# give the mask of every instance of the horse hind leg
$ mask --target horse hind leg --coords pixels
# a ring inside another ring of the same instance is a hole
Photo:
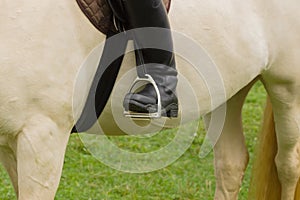
[[[300,109],[299,105],[300,97],[297,90],[296,83],[289,81],[282,81],[272,82],[265,79],[265,85],[268,91],[273,108],[275,125],[276,134],[278,149],[275,159],[276,166],[279,180],[281,185],[281,200],[294,200],[295,192],[296,188],[300,175]]]
[[[245,144],[245,140],[242,127],[242,121],[241,112],[244,101],[248,93],[254,82],[248,85],[233,97],[227,102],[226,116],[225,120],[224,127],[221,134],[219,139],[214,148],[215,166],[216,185],[215,196],[215,200],[233,200],[238,198],[238,195],[244,174],[244,172],[247,166],[249,158],[248,151]],[[218,112],[218,108],[217,110],[213,112]]]
[[[22,131],[18,136],[17,141],[17,159],[18,167],[17,165],[18,179],[18,195],[20,200],[25,200],[29,199],[34,200],[41,199],[46,200],[54,199],[61,175],[65,150],[69,136],[67,130],[63,131],[58,128],[57,124],[47,117],[43,115],[36,115],[27,121]]]
[[[300,134],[299,130],[300,126],[299,115],[300,110],[296,106],[286,107],[282,110],[278,104],[274,106],[274,113],[275,125],[278,147],[278,151],[275,160],[276,165],[279,179],[281,184],[281,200],[294,200],[295,191],[300,175]]]

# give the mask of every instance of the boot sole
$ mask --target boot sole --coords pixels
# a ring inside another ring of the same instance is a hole
[[[135,101],[131,101],[128,105],[127,103],[128,106],[126,106],[125,110],[136,114],[139,113],[143,114],[148,113],[153,113],[157,112],[157,105],[149,104],[145,105]],[[178,105],[177,103],[173,103],[163,107],[162,106],[161,116],[164,117],[173,118],[177,118],[178,116]]]

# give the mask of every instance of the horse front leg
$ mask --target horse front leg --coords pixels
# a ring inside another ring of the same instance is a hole
[[[214,200],[234,200],[238,198],[238,195],[244,174],[246,168],[249,160],[248,151],[245,144],[245,139],[243,133],[241,112],[244,101],[247,94],[253,83],[251,83],[228,101],[227,106],[225,123],[220,137],[214,148],[215,166],[216,185],[215,196]],[[214,111],[214,112],[218,112],[218,109]]]
[[[36,115],[28,120],[23,128],[21,133],[19,133],[17,140],[17,161],[18,183],[18,196],[20,200],[41,200],[39,199],[48,200],[53,200],[58,187],[63,165],[64,156],[69,134],[66,130],[63,131],[59,129],[56,123],[46,116],[42,115]]]

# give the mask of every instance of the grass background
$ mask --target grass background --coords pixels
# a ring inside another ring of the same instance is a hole
[[[63,173],[57,194],[55,199],[91,200],[98,200],[102,199],[113,200],[136,200],[190,200],[194,199],[209,200],[213,199],[215,185],[213,165],[213,152],[203,159],[199,158],[200,147],[204,138],[203,124],[199,129],[198,134],[191,146],[176,162],[169,166],[156,172],[140,174],[130,174],[117,171],[106,166],[94,158],[90,154],[81,142],[77,134],[71,136],[66,155]],[[239,199],[242,200],[246,199],[250,180],[250,173],[253,160],[253,156],[254,148],[257,142],[257,134],[259,130],[266,96],[264,89],[261,83],[257,83],[250,92],[246,100],[243,111],[243,121],[247,144],[250,155],[250,163],[247,169],[244,181],[240,191]],[[145,144],[138,139],[134,138],[120,137],[110,138],[115,143],[123,148],[127,148],[138,152],[151,150]],[[16,199],[14,192],[8,177],[2,166],[0,167],[0,199],[5,200]],[[156,137],[150,141],[150,145],[156,146],[169,140],[173,133]]]

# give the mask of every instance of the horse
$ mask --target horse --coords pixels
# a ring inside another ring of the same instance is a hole
[[[207,124],[211,123],[209,117],[219,112],[226,103],[225,119],[221,134],[214,147],[216,184],[215,199],[236,199],[249,156],[245,144],[241,120],[241,109],[248,92],[255,81],[262,81],[270,98],[266,113],[266,132],[261,134],[267,142],[260,147],[262,159],[258,159],[254,184],[260,189],[253,189],[256,199],[277,199],[286,200],[299,199],[297,185],[300,176],[299,159],[299,104],[298,79],[300,59],[298,55],[300,23],[299,4],[296,0],[286,1],[269,0],[264,2],[255,0],[239,1],[234,0],[222,1],[184,0],[186,1],[173,1],[170,13],[171,26],[174,31],[182,33],[204,48],[216,65],[222,79],[222,91],[216,90],[211,94],[203,78],[199,78],[191,64],[179,58],[178,70],[187,80],[196,97],[199,110],[190,110],[200,116],[205,115]],[[104,36],[95,29],[85,17],[74,1],[45,0],[38,2],[33,0],[23,1],[8,1],[4,0],[0,2],[2,10],[0,16],[0,46],[0,80],[0,159],[8,173],[19,199],[54,199],[61,175],[64,157],[70,131],[75,124],[74,112],[78,114],[84,108],[80,99],[74,108],[74,88],[83,61],[100,41],[104,41]],[[114,134],[123,133],[114,119],[110,100],[99,119],[102,129]],[[126,72],[134,67],[131,59],[125,60],[125,65],[119,73],[119,81]],[[81,100],[87,96],[88,82],[83,88]],[[273,179],[279,184],[270,184],[268,175],[278,177]],[[271,158],[264,159],[264,155],[272,149]],[[268,171],[270,165],[273,173],[258,173],[262,170]],[[87,77],[93,77],[94,70],[87,71]],[[184,92],[179,83],[178,95]],[[211,95],[216,101],[212,106]],[[271,146],[269,139],[275,141]],[[261,163],[266,160],[272,163]],[[267,134],[273,131],[273,135]]]

